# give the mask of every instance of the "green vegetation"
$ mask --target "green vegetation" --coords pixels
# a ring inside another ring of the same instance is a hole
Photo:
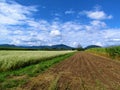
[[[106,48],[106,51],[109,55],[110,56],[113,58],[115,58],[120,57],[120,46],[116,46],[112,47]]]
[[[76,49],[78,51],[84,51],[84,48],[79,44]]]
[[[66,54],[74,51],[0,51],[0,72],[4,71],[17,69],[27,66],[34,64],[35,64],[44,60],[46,60],[51,59],[57,56]]]
[[[12,90],[13,90],[14,87],[17,87],[22,85],[29,81],[29,80],[31,77],[39,75],[41,73],[50,67],[59,62],[62,61],[71,56],[75,53],[73,51],[72,53],[68,53],[63,55],[58,56],[54,58],[46,60],[42,60],[42,61],[36,64],[32,65],[22,68],[18,69],[19,70],[14,70],[2,72],[0,74],[0,90],[5,90],[9,88],[9,89],[12,88]]]
[[[109,56],[114,59],[119,59],[120,57],[120,46],[111,46],[113,47],[101,48],[92,48],[85,51],[96,53],[99,54],[107,54],[105,55]]]
[[[95,53],[106,53],[106,49],[104,48],[92,48],[90,49],[85,50],[88,51]]]

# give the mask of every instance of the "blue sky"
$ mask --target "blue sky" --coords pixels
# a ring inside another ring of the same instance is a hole
[[[45,45],[64,44],[75,47],[79,44],[80,44],[84,47],[90,45],[98,45],[102,46],[115,45],[120,45],[120,14],[119,10],[120,10],[119,0],[86,0],[88,1],[82,0],[32,0],[0,0],[0,44],[6,44],[25,45],[29,45],[31,46],[36,45],[34,46]]]

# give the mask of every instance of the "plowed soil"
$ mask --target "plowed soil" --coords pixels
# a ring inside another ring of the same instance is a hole
[[[53,67],[48,70],[42,74],[41,74],[38,76],[31,79],[30,82],[29,82],[20,88],[18,89],[27,90],[120,90],[120,63],[112,60],[108,58],[103,57],[95,55],[85,52],[79,52],[77,53],[71,57],[57,64]]]

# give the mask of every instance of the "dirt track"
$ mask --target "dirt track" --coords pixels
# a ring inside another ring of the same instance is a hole
[[[22,90],[120,90],[120,63],[115,61],[111,60],[110,59],[99,56],[84,52],[81,52],[77,53],[71,57],[65,60],[51,68],[49,70],[42,74],[38,76],[33,78],[29,83],[25,84],[22,88]]]

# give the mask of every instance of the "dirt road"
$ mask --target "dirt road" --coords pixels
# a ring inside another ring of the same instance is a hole
[[[22,90],[120,90],[120,63],[100,56],[95,55],[85,52],[81,52],[77,53],[71,57],[65,60],[51,68],[49,70],[42,74],[36,77],[35,77],[28,83],[23,86],[22,85]]]

